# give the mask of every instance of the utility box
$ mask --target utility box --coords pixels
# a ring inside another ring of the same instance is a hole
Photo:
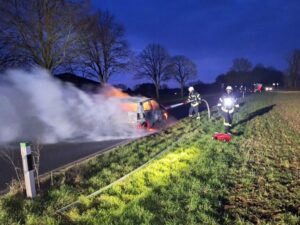
[[[32,154],[31,148],[29,144],[27,143],[20,143],[21,153],[23,168],[25,182],[26,192],[27,197],[32,198],[34,198],[36,195],[35,181],[34,174],[34,170]]]

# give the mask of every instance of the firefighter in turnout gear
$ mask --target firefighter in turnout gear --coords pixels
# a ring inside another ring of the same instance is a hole
[[[226,89],[226,93],[222,95],[220,99],[219,98],[218,106],[221,110],[221,113],[224,119],[224,125],[226,134],[227,133],[229,133],[232,126],[232,122],[233,116],[234,113],[236,108],[239,108],[239,104],[237,104],[237,100],[233,94],[232,92],[233,90],[231,86],[227,86]]]
[[[189,111],[189,117],[192,117],[194,112],[194,115],[196,115],[197,120],[198,119],[200,119],[199,106],[199,105],[201,102],[201,97],[199,93],[195,91],[193,87],[192,86],[188,88],[189,94],[187,102],[191,104]]]

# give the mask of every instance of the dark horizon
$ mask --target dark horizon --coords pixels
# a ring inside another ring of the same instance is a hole
[[[189,0],[184,1],[132,0],[126,2],[119,0],[93,0],[92,4],[97,8],[110,11],[119,23],[123,24],[126,30],[126,36],[133,51],[138,54],[148,43],[159,43],[165,47],[171,55],[181,54],[188,57],[198,65],[199,80],[208,83],[214,82],[217,76],[228,71],[234,58],[243,57],[248,58],[254,66],[258,63],[284,71],[287,67],[286,58],[292,51],[300,46],[300,14],[300,2],[293,0],[288,2],[281,0],[272,1],[268,0],[263,2],[258,0],[244,1],[234,0],[228,1],[218,0],[213,2],[209,1]],[[110,81],[115,84],[124,81],[124,76],[114,75]],[[129,87],[141,81],[132,79],[132,75],[128,75]],[[171,86],[177,85],[171,81]]]

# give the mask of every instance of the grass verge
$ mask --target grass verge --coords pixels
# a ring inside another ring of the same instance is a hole
[[[229,144],[215,141],[210,138],[213,133],[222,129],[221,119],[209,123],[204,116],[200,121],[185,119],[159,134],[144,138],[89,161],[85,164],[71,169],[56,181],[56,185],[49,190],[40,194],[38,198],[32,201],[24,199],[22,194],[16,195],[6,195],[0,199],[0,224],[164,224],[299,224],[300,195],[299,170],[300,159],[298,121],[291,123],[290,119],[297,108],[294,103],[298,101],[300,94],[288,95],[274,93],[265,95],[252,95],[241,109],[234,130],[238,133]],[[166,152],[148,165],[94,198],[86,198],[87,195],[105,186],[130,172],[170,146],[170,151]],[[80,204],[68,210],[61,216],[55,215],[55,211],[61,207],[80,198]]]

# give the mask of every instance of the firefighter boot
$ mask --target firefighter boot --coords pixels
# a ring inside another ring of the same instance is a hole
[[[225,126],[225,133],[226,133],[230,134],[230,126]]]

